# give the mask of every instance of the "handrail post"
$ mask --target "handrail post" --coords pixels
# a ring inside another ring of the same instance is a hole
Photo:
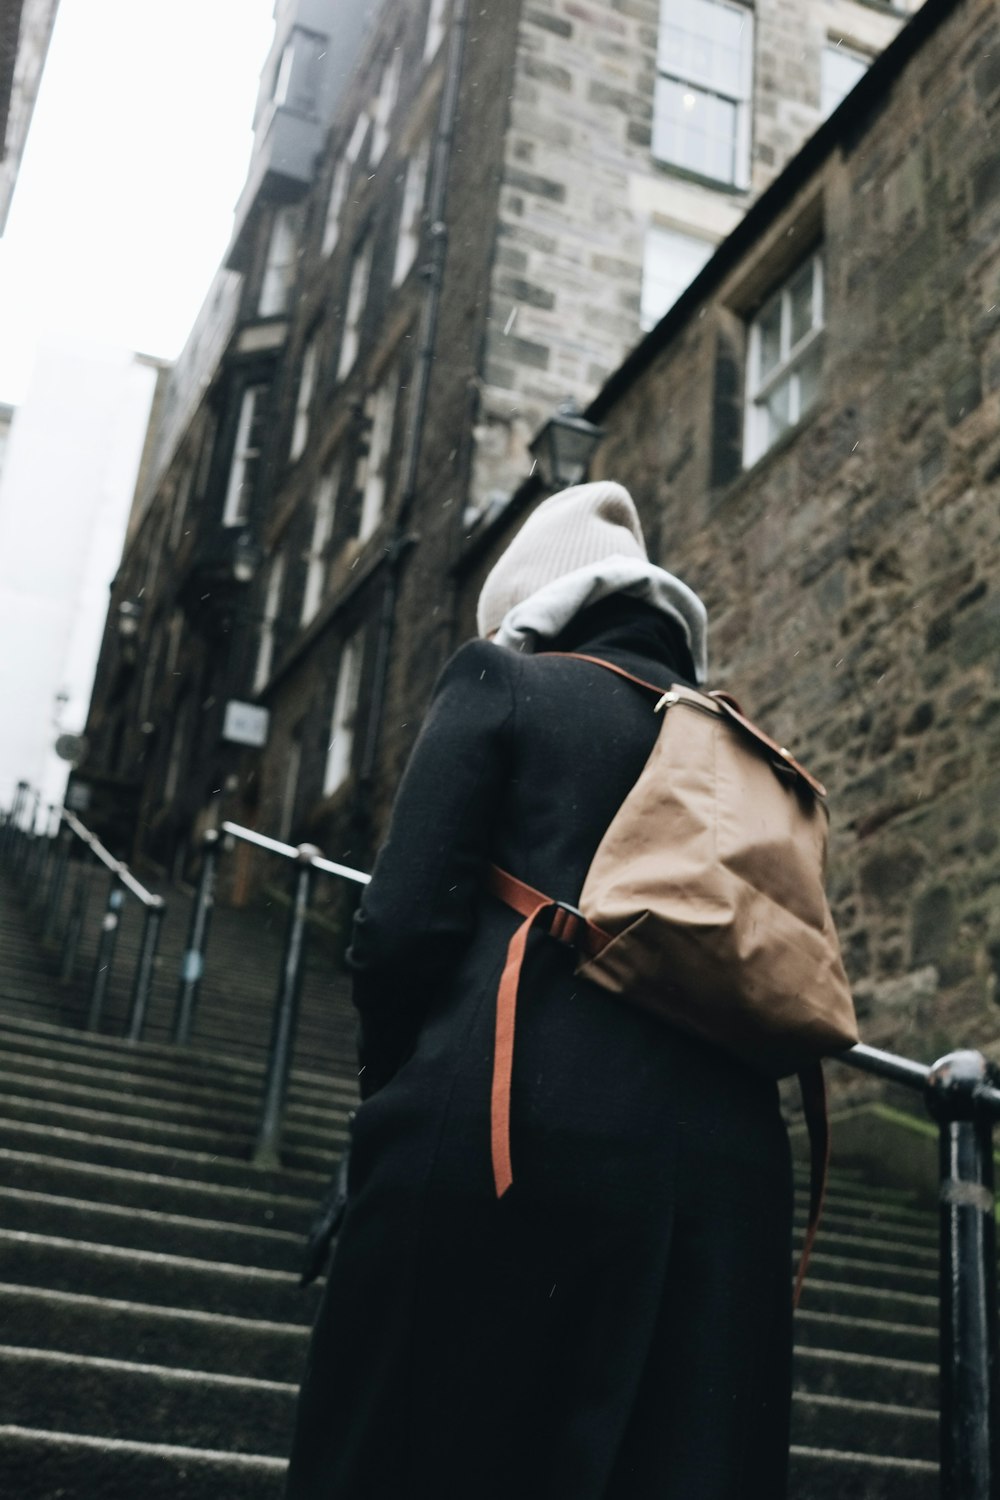
[[[219,835],[216,829],[208,829],[204,834],[202,844],[202,866],[196,896],[192,907],[187,946],[182,960],[175,1015],[173,1042],[178,1045],[190,1044],[194,1018],[204,967],[210,916],[214,901],[216,867],[219,851]]]
[[[280,1164],[279,1150],[304,970],[307,919],[314,876],[313,862],[321,853],[315,846],[302,845],[298,848],[292,907],[287,928],[280,979],[270,1043],[266,1077],[253,1160],[259,1167],[274,1168]]]
[[[54,939],[61,902],[66,880],[72,834],[69,828],[62,825],[61,820],[56,840],[56,847],[53,853],[54,864],[51,871],[46,900],[46,907],[43,928],[43,939]]]
[[[58,839],[61,823],[56,805],[49,803],[43,835],[43,845],[40,852],[32,884],[33,889],[28,892],[28,909],[44,910],[51,876],[55,845]],[[56,820],[54,832],[52,826],[53,816]]]
[[[100,933],[94,969],[86,1030],[93,1033],[98,1030],[105,999],[107,995],[120,922],[120,917],[125,898],[124,893],[117,884],[117,876],[112,876]]]
[[[63,957],[59,976],[63,982],[69,982],[73,978],[79,941],[85,920],[89,894],[89,858],[86,850],[79,860],[79,869],[71,902],[64,939]]]
[[[990,1065],[979,1052],[958,1051],[935,1063],[927,1080],[926,1103],[940,1130],[940,1226],[941,1500],[996,1500],[1000,1479],[1000,1387],[998,1383],[998,1338],[995,1211],[991,1120],[978,1105],[977,1093],[992,1083]]]
[[[162,897],[156,896],[147,906],[142,938],[136,969],[126,1036],[130,1042],[140,1042],[145,1022],[155,967],[161,927],[165,912],[166,904]]]
[[[2,862],[7,865],[13,861],[17,845],[17,837],[19,829],[19,822],[25,796],[29,785],[23,781],[19,781],[16,787],[15,794],[4,826],[2,846]]]
[[[30,870],[31,858],[35,846],[37,816],[42,794],[36,790],[26,826],[22,831],[20,843],[14,863],[14,876],[22,883],[26,882]]]

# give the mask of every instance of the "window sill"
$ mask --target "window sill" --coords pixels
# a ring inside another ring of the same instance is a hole
[[[751,191],[750,186],[741,186],[698,173],[655,156],[651,154],[653,166],[666,176],[736,198],[748,198]]]

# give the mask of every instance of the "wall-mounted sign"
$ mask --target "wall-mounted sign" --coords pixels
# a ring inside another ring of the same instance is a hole
[[[225,741],[255,748],[261,748],[266,744],[269,726],[269,710],[257,705],[230,699],[226,706],[222,737]]]

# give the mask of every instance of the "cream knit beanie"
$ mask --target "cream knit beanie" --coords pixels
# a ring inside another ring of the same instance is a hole
[[[623,486],[607,480],[574,486],[550,497],[535,510],[493,567],[482,588],[477,607],[477,629],[483,638],[498,629],[510,609],[558,578],[613,556],[645,560],[647,555],[639,518],[632,498]]]

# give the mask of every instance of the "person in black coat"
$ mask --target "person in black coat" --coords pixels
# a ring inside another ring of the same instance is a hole
[[[786,1496],[791,1344],[791,1167],[775,1083],[575,976],[577,954],[542,931],[531,938],[520,985],[510,1110],[514,1185],[498,1200],[491,1167],[490,1108],[497,987],[518,917],[485,889],[491,861],[547,894],[575,904],[599,841],[650,754],[659,726],[648,695],[599,666],[555,653],[592,654],[662,687],[704,678],[705,610],[685,585],[647,563],[635,507],[621,486],[597,483],[552,496],[533,514],[487,581],[479,609],[482,638],[463,645],[444,670],[397,797],[389,834],[357,915],[350,959],[361,1022],[362,1104],[355,1122],[347,1207],[307,1361],[286,1492],[288,1500],[775,1500]]]

